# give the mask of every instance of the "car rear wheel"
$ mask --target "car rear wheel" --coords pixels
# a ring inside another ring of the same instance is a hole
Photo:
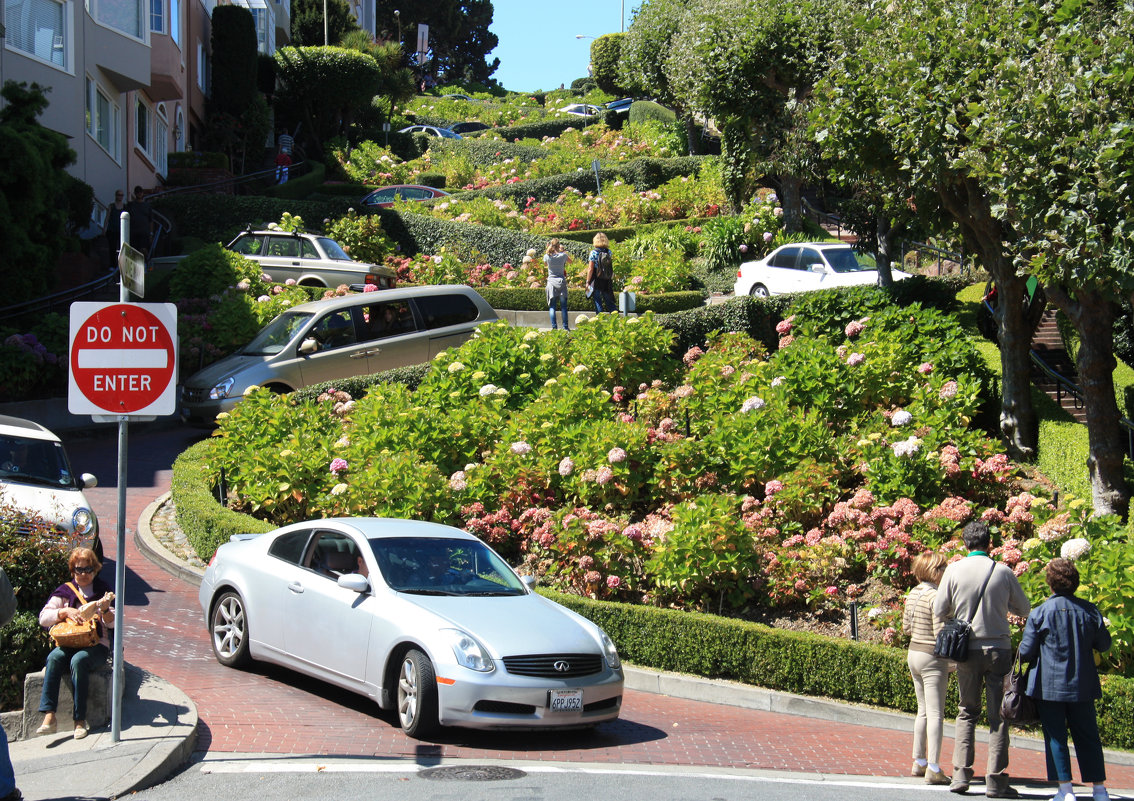
[[[424,738],[438,727],[437,707],[438,703],[435,673],[432,665],[427,656],[418,650],[411,650],[406,654],[398,676],[397,699],[397,707],[400,725],[407,735],[416,739]]]
[[[764,285],[757,283],[752,286],[749,292],[750,296],[765,298],[771,296],[768,290]]]
[[[250,663],[248,625],[246,609],[242,597],[237,593],[230,590],[221,595],[214,604],[210,622],[211,640],[215,656],[221,664],[231,667],[242,667]]]

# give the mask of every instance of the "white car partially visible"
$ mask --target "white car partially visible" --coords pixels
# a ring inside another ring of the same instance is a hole
[[[568,104],[558,109],[559,112],[578,116],[592,117],[601,114],[603,110],[599,107],[591,104]]]
[[[760,297],[841,287],[878,284],[877,266],[873,257],[844,243],[829,242],[825,243],[797,243],[780,246],[762,259],[741,263],[733,290],[736,296],[749,295]],[[911,275],[896,269],[891,272],[895,281],[907,279]]]
[[[102,551],[97,518],[83,490],[97,486],[97,479],[87,472],[77,477],[73,472],[60,438],[38,422],[0,414],[0,505],[19,516],[15,529],[22,534],[37,532],[71,546],[91,547],[101,560]]]

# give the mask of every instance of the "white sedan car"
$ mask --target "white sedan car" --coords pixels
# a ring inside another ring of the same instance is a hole
[[[778,248],[762,259],[741,263],[734,287],[735,296],[750,295],[759,297],[849,286],[877,284],[878,278],[877,266],[872,256],[856,250],[843,242],[786,244]],[[892,273],[894,281],[906,279],[910,274],[894,269]]]
[[[575,103],[566,105],[558,109],[559,112],[577,116],[594,117],[603,113],[603,109],[595,105],[582,103]]]
[[[425,737],[440,724],[484,729],[505,728],[587,727],[619,716],[625,680],[615,644],[597,625],[537,594],[486,544],[462,530],[427,522],[374,518],[345,518],[295,523],[262,535],[238,535],[218,549],[204,576],[199,595],[216,659],[226,666],[241,666],[254,659],[275,663],[374,699],[382,709],[395,709],[402,729],[411,737]]]

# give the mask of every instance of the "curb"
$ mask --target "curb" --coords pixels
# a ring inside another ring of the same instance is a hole
[[[175,577],[199,587],[203,579],[204,571],[183,562],[154,536],[150,522],[157,511],[171,496],[171,492],[166,492],[157,498],[144,509],[135,529],[134,543],[148,560]]]

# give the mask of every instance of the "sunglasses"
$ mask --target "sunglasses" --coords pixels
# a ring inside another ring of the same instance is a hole
[[[77,566],[72,569],[74,573],[82,574],[86,574],[93,573],[95,569],[90,566],[83,567]]]

